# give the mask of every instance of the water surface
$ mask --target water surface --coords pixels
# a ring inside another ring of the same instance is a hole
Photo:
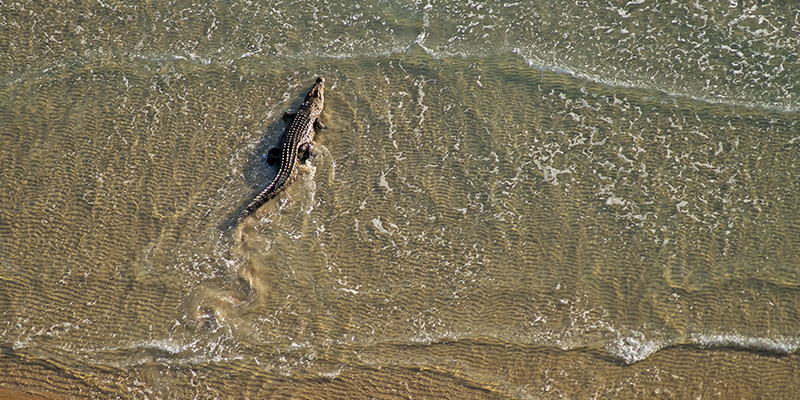
[[[111,398],[320,397],[580,398],[595,396],[649,397],[791,397],[795,390],[800,300],[800,244],[798,77],[797,7],[733,2],[709,6],[634,2],[600,7],[581,3],[360,2],[347,4],[190,2],[134,4],[3,4],[0,164],[3,178],[0,204],[0,338],[3,388],[41,394]],[[274,175],[263,158],[284,130],[283,111],[297,107],[316,76],[327,77],[326,105],[314,163],[302,166],[297,182],[236,229],[230,223]]]

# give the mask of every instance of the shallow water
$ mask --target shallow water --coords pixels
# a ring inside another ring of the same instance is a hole
[[[731,3],[711,7],[631,3],[599,9],[587,4],[515,4],[366,2],[338,4],[177,3],[3,6],[0,98],[2,183],[0,217],[0,333],[5,388],[55,395],[133,398],[296,397],[512,397],[668,396],[789,397],[796,391],[800,317],[800,242],[798,76],[796,7]],[[280,114],[297,106],[315,78],[326,76],[325,129],[317,134],[317,157],[288,189],[236,229],[231,226],[239,212],[275,175],[263,161],[285,126]]]

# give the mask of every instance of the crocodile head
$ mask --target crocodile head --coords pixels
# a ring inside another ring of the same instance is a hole
[[[305,98],[303,105],[307,107],[318,114],[321,113],[324,105],[324,87],[325,79],[322,77],[318,77],[315,83]]]

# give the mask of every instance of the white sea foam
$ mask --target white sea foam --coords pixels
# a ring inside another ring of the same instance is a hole
[[[780,336],[776,337],[752,337],[735,333],[712,333],[708,334],[692,334],[690,337],[692,342],[700,346],[707,347],[729,347],[761,351],[765,351],[780,354],[790,354],[796,352],[800,346],[800,338]]]
[[[748,336],[733,332],[725,333],[694,333],[684,337],[678,337],[666,339],[651,334],[647,335],[638,331],[632,331],[628,334],[619,336],[605,346],[606,351],[613,356],[618,358],[628,364],[634,363],[645,359],[664,348],[681,343],[686,343],[705,348],[732,348],[746,350],[771,352],[777,354],[793,354],[800,348],[800,338],[781,336],[770,337]]]
[[[662,339],[657,339],[649,338],[639,331],[632,331],[628,336],[621,336],[606,345],[606,350],[613,356],[619,358],[628,364],[631,364],[644,359],[656,352],[669,345],[670,341]]]

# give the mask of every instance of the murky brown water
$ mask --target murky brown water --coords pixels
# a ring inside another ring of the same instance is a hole
[[[800,182],[800,120],[798,113],[725,103],[713,104],[643,88],[608,86],[566,74],[534,69],[518,54],[433,58],[417,44],[398,54],[313,58],[251,54],[242,58],[142,56],[122,46],[135,23],[81,22],[91,8],[61,15],[67,6],[28,13],[18,7],[5,21],[28,27],[35,16],[49,15],[65,29],[50,44],[34,45],[4,34],[4,65],[9,72],[0,89],[0,287],[0,399],[21,391],[50,398],[247,398],[275,397],[586,398],[790,397],[796,392],[800,315]],[[238,213],[274,176],[263,160],[285,126],[280,114],[297,106],[317,75],[327,77],[326,105],[314,163],[303,166],[297,181],[238,228],[230,228]],[[105,50],[71,54],[88,32],[109,41]],[[117,16],[119,8],[92,11]],[[220,18],[220,26],[230,29],[231,19]]]

